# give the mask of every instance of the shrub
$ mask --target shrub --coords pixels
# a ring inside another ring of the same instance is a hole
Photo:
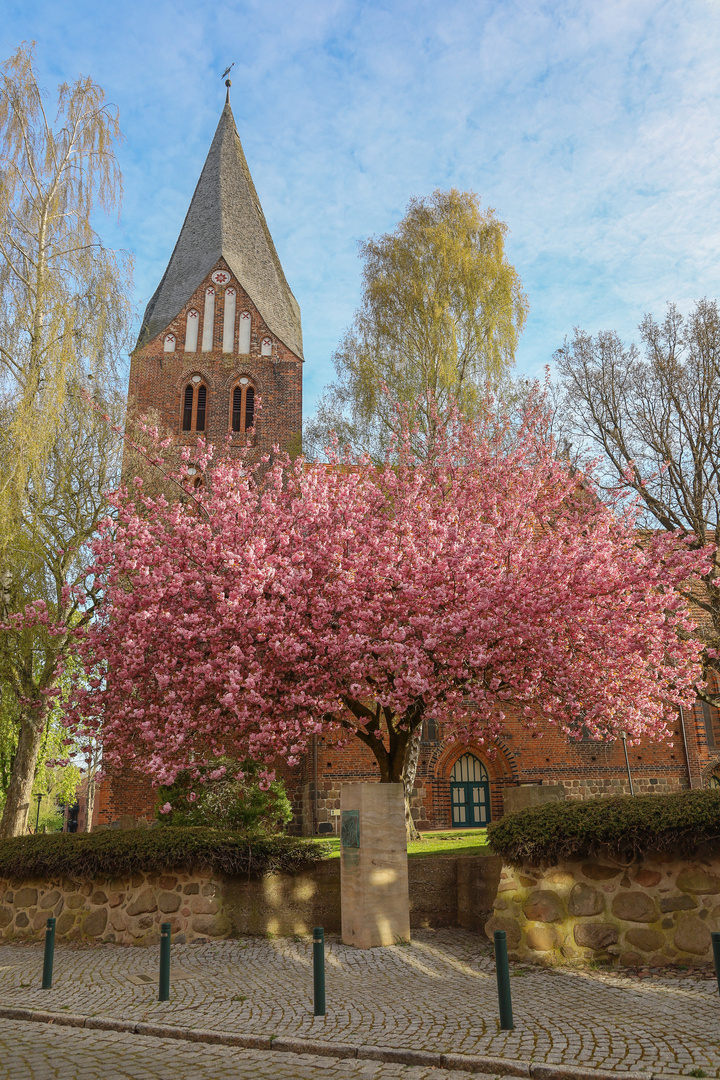
[[[144,872],[174,870],[192,871],[203,867],[228,874],[257,874],[277,872],[292,872],[328,856],[329,846],[286,836],[252,838],[219,830],[177,827],[169,829],[110,830],[88,834],[54,834],[19,837],[0,841],[0,877],[19,879],[64,877],[79,881],[102,877],[121,877],[136,871]]]
[[[281,780],[273,782],[267,790],[261,790],[257,776],[257,766],[251,762],[239,763],[228,758],[211,760],[198,770],[205,775],[199,783],[186,771],[179,773],[173,785],[159,788],[156,817],[161,824],[173,826],[202,826],[254,834],[272,834],[280,831],[292,818],[292,809]],[[204,777],[220,768],[227,770],[221,778],[209,780]],[[235,779],[235,774],[240,770],[245,774],[241,780]],[[164,813],[162,807],[171,806],[170,811]]]
[[[671,852],[681,857],[692,855],[707,844],[720,852],[720,791],[686,791],[671,795],[616,796],[580,801],[555,802],[511,814],[489,826],[488,839],[491,849],[510,863],[546,864],[562,859],[582,858],[603,853],[629,859],[637,858],[648,852]]]

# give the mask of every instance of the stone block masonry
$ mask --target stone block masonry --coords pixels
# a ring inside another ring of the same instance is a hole
[[[128,945],[153,945],[159,941],[161,922],[170,922],[175,943],[187,943],[253,935],[290,936],[310,933],[315,925],[323,925],[328,932],[340,931],[340,861],[334,858],[295,874],[230,877],[207,870],[190,873],[172,870],[79,882],[66,879],[16,881],[0,878],[0,941],[43,940],[47,917],[56,916],[56,935],[59,941],[100,941]],[[491,911],[502,862],[495,856],[461,858],[431,857],[410,860],[411,926],[427,928],[456,925],[480,931]]]
[[[566,860],[545,868],[529,866],[503,867],[492,918],[486,923],[486,932],[491,938],[495,930],[506,930],[510,956],[545,964],[584,964],[591,960],[624,967],[661,967],[712,962],[711,931],[720,931],[720,854],[684,860],[648,855],[642,861],[626,862],[605,857],[575,861]]]

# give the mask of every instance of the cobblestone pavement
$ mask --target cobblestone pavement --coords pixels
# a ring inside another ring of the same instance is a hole
[[[172,1040],[48,1025],[41,1023],[18,1023],[0,1018],[0,1080],[126,1080],[270,1080],[467,1080],[468,1073],[388,1063],[350,1060],[204,1046]],[[493,1080],[480,1074],[474,1074],[476,1080]]]
[[[501,1057],[515,1060],[683,1076],[702,1070],[707,1077],[720,1078],[720,998],[714,977],[654,976],[644,979],[606,972],[536,969],[514,964],[512,983],[515,1030],[499,1031],[494,965],[489,945],[478,934],[452,929],[416,932],[410,945],[361,952],[330,938],[326,952],[328,1017],[312,1017],[312,945],[308,939],[244,939],[173,947],[171,1001],[157,1002],[158,949],[60,945],[56,948],[53,990],[41,991],[42,948],[36,945],[0,946],[0,1004],[238,1032]],[[374,1075],[366,1062],[337,1064],[338,1076]],[[96,1033],[76,1030],[73,1038],[94,1040]],[[192,1050],[203,1055],[223,1052],[220,1047]],[[175,1043],[174,1054],[186,1053]],[[385,1065],[381,1076],[393,1075]],[[235,1056],[249,1051],[227,1050]]]

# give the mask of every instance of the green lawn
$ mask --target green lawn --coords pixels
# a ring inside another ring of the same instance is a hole
[[[470,829],[466,830],[424,832],[422,840],[408,844],[408,857],[421,857],[429,855],[440,855],[457,856],[485,854],[488,850],[486,829]],[[338,858],[340,854],[340,837],[316,838],[331,847],[330,858]]]

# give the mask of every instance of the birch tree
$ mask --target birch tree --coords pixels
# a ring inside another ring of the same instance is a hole
[[[506,256],[505,241],[509,227],[490,209],[483,211],[474,191],[437,190],[429,197],[411,199],[406,214],[394,231],[359,244],[364,265],[361,306],[333,357],[337,378],[323,393],[316,415],[305,429],[304,448],[310,456],[321,456],[334,431],[342,442],[370,453],[379,464],[394,434],[394,402],[412,403],[421,433],[431,431],[436,416],[444,422],[456,404],[466,416],[473,416],[486,400],[486,383],[499,384],[511,368],[529,307],[517,272]]]
[[[0,566],[1,582],[0,677],[18,703],[17,743],[0,829],[0,837],[24,832],[39,747],[61,673],[72,626],[90,616],[91,602],[83,591],[82,551],[105,511],[103,493],[117,474],[119,437],[82,396],[89,386],[109,416],[119,414],[118,360],[127,340],[130,264],[128,258],[104,247],[94,225],[97,214],[119,211],[122,181],[114,149],[120,137],[117,110],[105,102],[104,91],[87,76],[59,86],[54,107],[37,83],[32,46],[23,45],[0,68],[0,467]]]

